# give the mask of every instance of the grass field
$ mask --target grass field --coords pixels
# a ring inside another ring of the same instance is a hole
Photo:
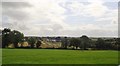
[[[0,65],[2,65],[2,49],[0,47]]]
[[[98,50],[100,51],[96,50],[81,51],[79,50],[65,50],[49,49],[3,49],[3,61],[2,59],[3,64],[117,64],[118,62],[118,51],[106,50]]]

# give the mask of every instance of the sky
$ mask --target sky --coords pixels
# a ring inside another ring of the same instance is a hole
[[[24,33],[26,37],[27,36],[63,36],[78,37],[84,35],[86,35],[92,37],[117,37],[118,35],[118,0],[83,0],[85,1],[81,0],[4,0],[0,6],[2,6],[2,24],[0,24],[2,27],[1,29],[6,28],[4,27],[9,28],[14,30],[18,30]]]

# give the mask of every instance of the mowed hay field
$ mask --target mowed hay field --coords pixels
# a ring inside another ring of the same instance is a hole
[[[52,49],[3,49],[2,52],[3,50],[2,59],[2,63],[5,64],[118,64],[118,51],[106,50],[90,50],[86,51],[76,50],[68,50]]]

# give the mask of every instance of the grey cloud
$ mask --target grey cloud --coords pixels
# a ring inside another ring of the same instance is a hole
[[[26,2],[2,2],[2,7],[5,8],[18,8],[19,9],[20,8],[31,7],[32,5]]]
[[[28,17],[29,13],[25,12],[23,8],[29,8],[31,5],[29,3],[25,2],[2,2],[2,14],[3,16],[7,16],[14,19],[15,20],[24,20],[28,18],[29,18],[29,15]]]
[[[29,18],[28,13],[18,10],[3,10],[2,14],[4,15],[2,16],[6,16],[15,20],[21,20],[19,21],[25,20]]]
[[[56,32],[61,31],[59,30],[63,29],[62,25],[58,24],[53,24],[51,28]]]
[[[29,13],[28,13],[23,9],[26,8],[30,8],[31,6],[29,3],[25,2],[2,2],[2,17],[6,17],[8,18],[6,19],[3,18],[2,21],[3,25],[2,23],[2,27],[8,27],[12,29],[23,30],[28,30],[29,29],[26,24],[27,24],[27,20],[28,22],[30,15],[29,17]],[[25,21],[25,25],[24,23]]]

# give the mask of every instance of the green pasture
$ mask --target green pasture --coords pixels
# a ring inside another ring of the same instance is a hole
[[[69,50],[53,49],[2,49],[2,63],[5,64],[118,64],[118,51],[110,50],[83,50],[85,51],[79,50]]]

